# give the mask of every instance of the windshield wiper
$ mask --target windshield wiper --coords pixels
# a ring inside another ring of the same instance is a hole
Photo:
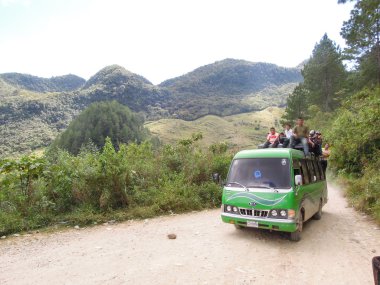
[[[238,182],[234,181],[232,182],[228,182],[228,184],[238,184],[238,185],[243,187],[245,191],[249,192],[249,189],[244,185]]]

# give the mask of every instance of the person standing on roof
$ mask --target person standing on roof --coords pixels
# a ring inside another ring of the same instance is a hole
[[[304,124],[304,120],[302,117],[298,117],[296,125],[293,130],[293,134],[290,139],[289,146],[290,148],[294,148],[296,144],[301,143],[302,143],[303,147],[304,153],[307,157],[309,154],[309,144],[308,146],[309,140],[309,131],[308,127]]]

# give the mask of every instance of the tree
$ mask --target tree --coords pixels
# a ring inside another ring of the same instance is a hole
[[[378,127],[380,124],[380,87],[373,90],[369,89],[364,89],[345,101],[336,116],[328,133],[328,138],[335,146],[332,157],[332,163],[337,170],[342,170],[351,173],[362,175],[365,168],[369,164],[379,160],[378,156],[380,148],[380,130]]]
[[[304,117],[307,115],[308,103],[307,105],[308,92],[303,83],[301,83],[297,86],[296,86],[294,90],[287,100],[287,106],[285,110],[285,114],[282,119],[282,123],[295,121],[298,117]]]
[[[346,41],[348,48],[345,49],[345,53],[352,58],[358,61],[361,70],[373,70],[374,66],[370,64],[375,62],[375,72],[370,73],[373,77],[368,78],[380,86],[380,0],[361,0],[356,3],[353,10],[351,12],[350,20],[344,22],[341,31],[341,35]],[[339,3],[344,3],[347,1],[340,0]],[[369,57],[373,60],[368,60]]]
[[[287,100],[287,106],[282,121],[291,121],[300,116],[305,117],[309,117],[308,108],[313,105],[317,106],[321,112],[330,112],[335,110],[339,105],[345,92],[342,91],[346,83],[347,75],[342,60],[340,49],[328,37],[326,33],[315,46],[312,55],[309,60],[304,66],[303,70],[301,71],[304,78],[304,82],[299,84],[294,90]]]
[[[74,154],[78,153],[83,144],[92,143],[99,148],[103,148],[105,142],[105,138],[109,137],[113,145],[117,150],[120,143],[124,143],[135,142],[139,143],[148,137],[149,131],[143,127],[143,119],[129,110],[129,108],[115,101],[107,102],[100,102],[91,104],[88,108],[83,111],[56,140],[52,145],[65,149]]]
[[[339,92],[344,85],[345,80],[347,76],[342,60],[340,49],[335,44],[335,43],[328,38],[326,33],[315,47],[313,51],[312,56],[309,61],[305,65],[302,74],[304,78],[304,86],[307,91],[308,89],[308,98],[307,102],[311,105],[319,106],[321,110],[327,112],[335,110],[339,105],[341,93]]]

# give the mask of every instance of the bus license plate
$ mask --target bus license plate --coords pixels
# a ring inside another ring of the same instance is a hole
[[[251,227],[258,228],[258,222],[254,221],[247,221],[247,227]]]

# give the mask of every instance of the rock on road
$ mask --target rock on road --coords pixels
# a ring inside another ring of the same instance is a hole
[[[311,220],[305,224],[301,242],[289,242],[287,234],[254,229],[236,230],[233,225],[222,223],[220,217],[220,209],[172,216],[168,216],[142,221],[132,221],[109,225],[104,225],[81,229],[71,229],[59,232],[24,235],[0,240],[0,284],[166,284],[319,284],[373,284],[371,261],[372,257],[380,254],[380,229],[365,216],[349,208],[339,189],[329,184],[329,202],[323,209],[323,215],[320,221]],[[170,233],[176,234],[176,239],[167,238]]]

